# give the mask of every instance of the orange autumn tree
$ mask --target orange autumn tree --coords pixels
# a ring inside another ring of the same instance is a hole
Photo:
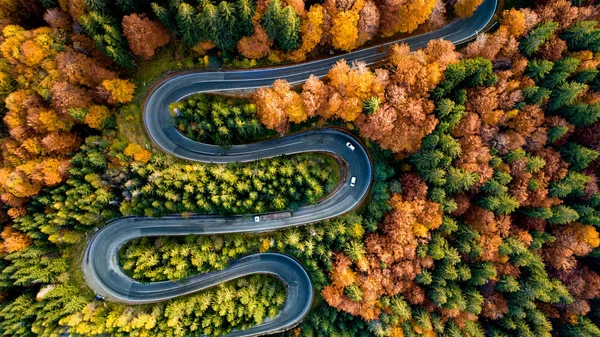
[[[257,105],[257,113],[262,122],[269,128],[283,133],[287,128],[289,122],[299,123],[305,121],[308,117],[299,94],[291,89],[290,84],[284,80],[276,80],[271,88],[262,88],[258,89],[254,97]]]
[[[423,267],[431,267],[433,263],[430,257],[422,258],[417,257],[416,249],[419,243],[427,243],[430,237],[430,232],[442,224],[442,212],[438,204],[426,200],[427,187],[424,182],[414,175],[410,174],[402,177],[406,185],[415,184],[415,189],[408,190],[403,195],[395,194],[389,202],[393,210],[385,216],[383,224],[380,225],[382,232],[368,235],[365,240],[366,254],[352,261],[345,253],[337,253],[334,257],[334,265],[331,275],[331,284],[323,288],[322,295],[328,304],[353,315],[369,320],[377,319],[382,311],[388,310],[379,301],[383,295],[392,296],[400,294],[412,304],[422,304],[425,300],[425,292],[414,280]],[[357,292],[361,296],[354,296]]]
[[[543,250],[546,263],[559,270],[566,272],[573,270],[577,265],[576,256],[584,256],[588,254],[595,248],[600,247],[600,239],[598,231],[592,226],[579,223],[572,223],[563,227],[554,229],[552,234],[556,237],[556,241],[552,243],[549,247]]]
[[[441,40],[434,40],[429,42],[425,49],[411,52],[407,44],[395,45],[389,50],[388,63],[391,69],[383,98],[380,103],[378,109],[370,115],[362,114],[355,121],[360,130],[362,136],[376,141],[385,149],[389,149],[398,154],[405,155],[416,152],[420,147],[422,138],[433,131],[438,122],[433,113],[433,103],[429,98],[429,94],[442,79],[443,72],[448,64],[458,62],[458,55],[450,42]]]
[[[123,17],[122,23],[124,36],[126,37],[131,51],[136,55],[146,59],[151,58],[154,54],[156,49],[168,43],[170,39],[169,33],[160,23],[152,21],[145,16],[134,13]]]
[[[45,16],[52,26],[28,30],[11,24],[2,30],[3,40],[0,44],[1,61],[0,65],[0,78],[14,79],[3,86],[7,111],[4,118],[9,135],[0,146],[2,161],[0,168],[0,200],[10,207],[8,214],[14,218],[25,213],[28,199],[38,193],[42,188],[62,183],[68,175],[70,157],[80,146],[81,138],[70,130],[77,124],[84,124],[100,130],[111,114],[110,109],[104,104],[128,101],[133,93],[133,85],[127,81],[116,80],[116,74],[106,69],[96,57],[99,53],[93,46],[93,41],[81,35],[71,33],[65,29],[67,21],[62,11],[54,9]],[[106,89],[104,95],[96,89],[104,82],[114,84]]]
[[[371,0],[368,0],[360,11],[359,14],[359,19],[357,28],[358,30],[358,36],[357,45],[362,45],[371,39],[377,34],[379,30],[380,20],[380,11],[375,2]]]
[[[288,54],[286,57],[295,62],[305,61],[307,54],[314,50],[317,45],[321,42],[324,32],[323,26],[324,20],[325,10],[320,4],[312,5],[306,15],[306,19],[303,22],[301,27],[302,41],[302,45],[296,50]]]
[[[271,48],[272,43],[263,27],[259,23],[255,23],[254,27],[254,31],[253,35],[241,38],[237,44],[237,48],[241,55],[247,58],[254,58],[258,59],[267,56],[271,52]]]
[[[311,75],[304,85],[300,97],[289,89],[289,85],[283,81],[276,81],[279,93],[272,89],[259,89],[253,98],[259,108],[259,116],[267,127],[282,132],[286,130],[288,122],[304,121],[308,117],[319,116],[325,119],[339,118],[347,122],[355,122],[363,136],[379,142],[382,147],[403,155],[415,152],[420,148],[421,139],[435,128],[437,121],[433,113],[433,103],[429,98],[429,93],[442,79],[443,73],[447,65],[458,62],[458,54],[450,42],[441,40],[429,41],[427,48],[412,53],[407,45],[397,45],[391,48],[388,61],[392,72],[382,68],[371,71],[364,63],[347,64],[343,59],[332,67],[324,80]],[[368,115],[363,111],[366,100],[379,102],[377,108]],[[283,109],[290,106],[297,108],[299,118],[293,118]]]
[[[148,162],[151,158],[152,155],[150,151],[143,149],[140,145],[133,143],[131,143],[125,148],[124,153],[125,155],[131,157],[134,161],[139,162],[144,164]]]
[[[2,245],[5,251],[8,253],[19,251],[29,246],[32,242],[31,238],[26,234],[19,231],[10,226],[5,226],[0,236],[3,240]]]
[[[329,98],[327,110],[320,113],[324,117],[329,117],[333,116],[338,117],[346,121],[353,121],[362,113],[363,103],[368,97],[382,97],[387,83],[387,74],[384,70],[379,70],[375,72],[370,71],[363,62],[354,63],[350,66],[344,60],[340,60],[331,68],[327,75],[329,90]]]
[[[454,6],[454,10],[455,14],[462,18],[470,17],[482,2],[483,4],[483,0],[457,0],[456,4]]]
[[[507,27],[511,35],[517,37],[521,37],[525,33],[527,25],[526,18],[525,14],[521,11],[520,11],[513,8],[509,10],[505,10],[502,14],[501,25]]]

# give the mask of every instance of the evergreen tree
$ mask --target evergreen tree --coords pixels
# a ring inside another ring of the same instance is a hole
[[[567,162],[571,164],[571,168],[574,170],[580,171],[584,169],[600,155],[598,152],[584,146],[574,143],[570,143],[561,148],[561,153],[563,157]]]
[[[370,115],[374,113],[378,110],[380,103],[381,105],[381,101],[378,96],[374,96],[367,98],[363,103],[363,110],[365,114]]]
[[[174,19],[171,13],[172,12],[168,10],[164,7],[156,3],[152,3],[151,6],[153,12],[162,23],[166,27],[173,30],[176,30],[176,26],[174,22]]]
[[[184,4],[184,0],[168,0],[169,7],[173,12],[177,12],[178,9],[183,2]]]
[[[356,302],[361,302],[363,298],[363,294],[361,290],[356,284],[351,284],[353,285],[347,286],[344,290],[345,294],[348,296],[351,301]]]
[[[253,34],[253,28],[252,19],[254,15],[255,11],[255,3],[251,0],[237,0],[236,5],[236,10],[238,18],[238,28],[241,36],[249,36]]]
[[[291,6],[286,6],[283,10],[279,22],[279,27],[277,37],[277,42],[280,48],[285,51],[291,51],[297,49],[300,45],[300,17],[296,13]]]
[[[508,195],[500,195],[498,196],[490,196],[486,197],[479,202],[481,206],[498,214],[509,214],[515,211],[520,205],[516,200]]]
[[[201,39],[201,30],[198,18],[196,9],[192,6],[186,3],[183,3],[178,6],[176,21],[177,23],[178,30],[182,35],[182,41],[191,47],[196,46]]]
[[[561,110],[561,114],[569,121],[569,123],[573,124],[577,127],[580,127],[590,125],[594,123],[600,119],[600,104],[596,103],[593,104],[579,103],[568,106]]]
[[[542,85],[547,88],[552,89],[566,81],[569,76],[574,72],[575,72],[580,62],[578,59],[570,57],[566,57],[554,63],[553,69],[547,77],[542,81]]]
[[[542,59],[535,59],[537,60],[532,60],[527,63],[526,71],[525,74],[533,79],[537,83],[543,80],[547,74],[551,73],[554,63],[548,60]]]
[[[594,52],[600,50],[600,31],[597,27],[597,21],[577,21],[572,26],[567,29],[565,29],[561,35],[561,38],[565,40],[569,49],[572,50],[590,50]]]
[[[49,9],[53,8],[58,7],[58,1],[56,0],[40,0],[41,4],[46,8]]]
[[[106,1],[102,0],[85,0],[83,1],[86,7],[91,11],[92,11],[100,13],[105,13],[106,15],[107,9],[108,11]]]
[[[445,190],[450,194],[455,193],[461,191],[466,191],[480,179],[476,173],[468,172],[462,169],[454,167],[450,167],[446,176]]]
[[[558,24],[556,22],[548,21],[539,25],[530,32],[525,38],[521,39],[519,46],[520,51],[526,56],[529,57],[533,55],[544,44],[552,37],[555,31],[558,27]]]
[[[553,143],[560,139],[566,134],[568,133],[569,129],[567,126],[557,126],[548,129],[548,141],[549,143]]]
[[[531,104],[542,105],[545,100],[549,99],[551,91],[547,88],[535,86],[531,86],[523,89],[522,92],[526,102]]]
[[[550,96],[548,107],[551,110],[557,110],[568,105],[572,104],[578,96],[587,86],[584,84],[573,82],[569,82],[561,85],[553,90]]]
[[[549,195],[553,197],[564,198],[571,195],[577,196],[581,196],[584,190],[586,185],[591,179],[591,177],[572,170],[565,176],[565,178],[559,181],[554,181],[550,183],[549,190]]]
[[[115,2],[121,11],[126,14],[129,14],[138,10],[138,5],[137,1],[133,0],[116,0]]]
[[[214,5],[207,0],[203,6],[203,10],[199,17],[200,25],[202,28],[200,35],[201,36],[200,40],[214,40],[219,38],[220,33],[218,30],[220,18],[219,17],[219,9]]]
[[[282,13],[281,4],[279,0],[271,0],[262,18],[262,25],[270,39],[274,41],[276,40],[279,34],[279,30],[281,25],[281,19]]]
[[[596,78],[599,72],[597,69],[584,69],[580,71],[573,75],[572,76],[574,81],[581,83],[588,84],[592,84]]]
[[[564,205],[558,205],[552,209],[552,216],[548,220],[549,223],[554,224],[563,225],[575,221],[580,217],[576,210]]]
[[[236,15],[236,9],[233,4],[231,4],[223,0],[218,7],[218,16],[216,34],[214,37],[213,41],[218,49],[225,51],[231,51],[236,49],[237,42],[240,37],[238,34],[238,29]]]

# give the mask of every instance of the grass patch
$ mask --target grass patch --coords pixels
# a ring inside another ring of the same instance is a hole
[[[89,238],[93,235],[93,232],[88,232],[86,237],[86,233],[82,233],[82,240],[79,242],[70,246],[67,252],[71,260],[71,267],[69,273],[70,278],[70,282],[77,287],[81,291],[81,295],[87,297],[92,298],[94,294],[93,290],[88,286],[83,273],[82,266],[83,253]]]
[[[116,116],[118,133],[130,143],[136,143],[147,147],[152,145],[146,135],[142,120],[141,109],[140,103],[132,103],[121,107],[120,108]]]
[[[180,71],[201,68],[206,68],[202,57],[181,44],[171,43],[158,51],[155,56],[148,60],[143,60],[139,62],[139,68],[134,70],[129,74],[128,78],[136,84],[135,100],[139,101],[143,98],[147,91],[154,83],[162,78],[167,73],[171,71]]]

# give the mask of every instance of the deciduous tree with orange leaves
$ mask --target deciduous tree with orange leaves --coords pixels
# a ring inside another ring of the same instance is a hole
[[[258,59],[267,56],[271,52],[271,48],[272,42],[269,38],[266,32],[258,22],[254,26],[254,33],[252,36],[244,37],[239,40],[237,44],[237,48],[241,55],[247,58],[254,58]]]
[[[124,154],[128,156],[133,158],[136,161],[142,163],[146,163],[150,160],[152,155],[150,151],[144,149],[139,145],[134,143],[130,143],[124,150]]]
[[[1,237],[3,241],[3,246],[4,250],[8,253],[12,253],[23,249],[30,245],[32,242],[31,238],[26,234],[19,231],[10,226],[5,226],[1,234]]]
[[[104,80],[99,88],[103,92],[109,93],[107,100],[109,104],[123,104],[128,103],[132,101],[136,86],[128,80],[116,79],[111,80]]]
[[[122,21],[123,33],[127,39],[130,49],[134,54],[143,58],[148,59],[154,55],[156,49],[168,43],[170,39],[169,32],[159,23],[151,20],[144,15],[139,15],[136,13],[124,16]]]
[[[483,0],[457,0],[457,1],[454,6],[454,10],[455,14],[462,18],[470,17],[482,2],[483,4]]]
[[[389,310],[380,301],[383,295],[392,296],[402,294],[411,302],[415,304],[420,303],[424,300],[423,291],[414,281],[423,266],[430,266],[431,260],[417,258],[416,251],[418,243],[426,242],[430,237],[430,231],[439,227],[442,222],[442,214],[439,205],[422,199],[425,195],[416,195],[407,190],[404,196],[394,195],[389,202],[393,209],[391,213],[387,214],[381,227],[382,233],[371,234],[365,240],[365,248],[367,253],[362,262],[356,261],[352,262],[348,257],[340,253],[335,256],[335,266],[331,274],[332,284],[323,288],[322,294],[328,304],[342,310],[362,317],[366,320],[376,319],[382,310]],[[345,290],[348,286],[358,287],[363,295],[360,300],[350,298]]]
[[[302,99],[298,93],[292,90],[288,82],[284,80],[276,80],[270,88],[259,88],[254,96],[257,104],[257,112],[262,122],[269,128],[283,133],[287,128],[289,122],[299,123],[307,119],[306,111],[302,103]]]
[[[110,109],[104,105],[108,100],[113,104],[131,101],[134,87],[130,82],[117,80],[114,72],[107,69],[101,64],[105,61],[97,59],[98,51],[93,49],[93,42],[72,34],[67,15],[56,8],[47,13],[46,18],[52,26],[28,30],[15,25],[6,26],[2,32],[4,38],[0,45],[4,64],[10,65],[10,70],[1,74],[15,79],[3,86],[7,111],[4,118],[10,136],[1,144],[2,164],[0,183],[0,193],[11,208],[8,212],[12,217],[25,214],[27,198],[34,196],[44,187],[58,185],[67,177],[70,155],[79,149],[81,138],[71,130],[75,124],[84,123],[93,128],[102,129],[104,122],[111,114]],[[95,91],[99,85],[102,89],[100,95]],[[101,86],[106,81],[107,89]],[[103,93],[107,100],[102,100]]]

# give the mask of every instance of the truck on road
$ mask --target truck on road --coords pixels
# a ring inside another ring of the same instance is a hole
[[[266,221],[279,220],[288,218],[292,217],[292,212],[288,211],[283,211],[281,212],[271,213],[263,215],[258,216],[255,216],[255,222]]]

